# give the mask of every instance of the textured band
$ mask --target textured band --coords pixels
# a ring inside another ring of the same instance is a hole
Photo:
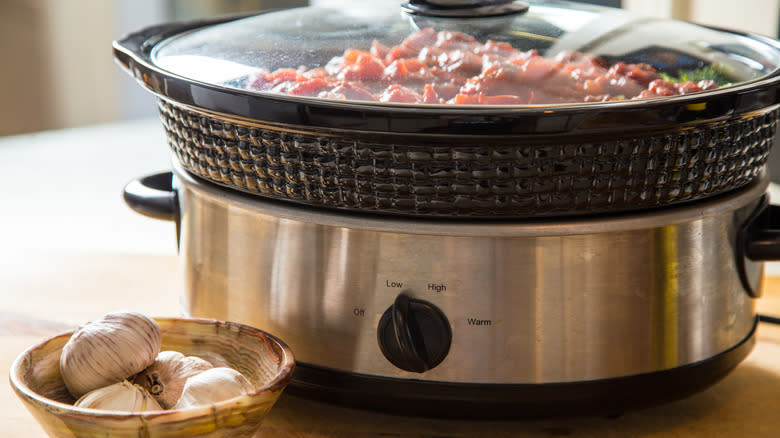
[[[617,212],[659,207],[707,198],[747,185],[761,172],[775,138],[779,110],[775,108],[751,116],[698,124],[670,133],[647,135],[619,133],[607,140],[577,140],[569,136],[564,141],[533,144],[510,138],[497,140],[480,136],[473,143],[429,140],[415,144],[413,138],[401,144],[392,137],[372,137],[339,129],[335,135],[268,127],[214,115],[160,100],[158,105],[171,148],[182,165],[198,177],[252,194],[314,205],[369,212],[421,216],[521,218]]]

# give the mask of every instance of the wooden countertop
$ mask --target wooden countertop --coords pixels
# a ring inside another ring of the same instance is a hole
[[[159,121],[151,120],[0,139],[0,184],[4,206],[0,215],[0,332],[0,376],[6,376],[0,386],[0,420],[5,438],[43,438],[44,433],[14,394],[7,380],[10,364],[21,351],[44,338],[114,310],[129,309],[157,316],[180,314],[179,299],[182,295],[173,224],[144,218],[128,210],[121,201],[121,188],[130,178],[169,166]],[[614,438],[735,437],[767,438],[780,436],[780,326],[760,324],[756,349],[732,374],[709,389],[684,400],[649,409],[627,413],[617,418],[580,418],[561,420],[502,422],[445,421],[402,417],[343,408],[283,395],[257,435],[262,438],[390,437],[535,437]],[[780,277],[769,277],[765,297],[758,302],[760,312],[780,316]]]
[[[505,437],[643,437],[780,437],[780,337],[780,327],[761,323],[755,350],[732,374],[708,390],[684,400],[654,408],[628,413],[616,419],[601,418],[508,422],[467,422],[407,418],[342,408],[283,395],[265,423],[259,437],[416,437],[455,437],[478,436]],[[0,251],[0,287],[3,303],[0,313],[0,375],[7,375],[12,361],[25,348],[49,335],[70,329],[77,324],[117,309],[132,309],[152,315],[178,314],[178,263],[176,255],[128,255],[32,250],[12,254]],[[11,438],[36,438],[46,436],[6,383],[0,386],[0,424],[6,425],[3,436]],[[760,311],[770,314],[780,315],[780,278],[773,277],[768,280],[767,295],[760,300]]]

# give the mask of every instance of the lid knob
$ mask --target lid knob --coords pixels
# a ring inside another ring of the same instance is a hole
[[[402,5],[402,9],[407,13],[411,14],[447,18],[473,18],[497,16],[524,13],[529,9],[529,5],[523,1],[505,0],[412,0]]]

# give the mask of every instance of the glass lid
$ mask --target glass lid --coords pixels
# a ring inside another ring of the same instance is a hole
[[[672,97],[718,89],[756,80],[775,72],[780,64],[780,51],[757,38],[679,21],[644,17],[621,10],[559,1],[496,1],[440,0],[400,2],[396,0],[314,2],[314,6],[262,14],[197,29],[165,39],[154,47],[151,59],[156,66],[185,79],[238,90],[247,94],[270,93],[301,98],[403,105],[416,104],[455,105],[552,105],[572,103],[609,102]]]

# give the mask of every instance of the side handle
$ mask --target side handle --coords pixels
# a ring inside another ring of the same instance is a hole
[[[124,201],[131,209],[141,214],[152,218],[177,222],[179,218],[179,206],[177,193],[173,188],[172,182],[173,176],[173,172],[167,171],[137,178],[129,182],[124,188]]]
[[[770,204],[768,196],[764,195],[759,202],[758,206],[743,224],[737,235],[737,267],[741,282],[750,297],[761,298],[761,282],[751,281],[747,266],[748,261],[758,262],[765,261],[780,261],[780,206]]]
[[[780,261],[780,206],[776,205],[765,205],[762,210],[758,213],[750,224],[748,224],[745,242],[745,254],[748,259],[755,261]]]

